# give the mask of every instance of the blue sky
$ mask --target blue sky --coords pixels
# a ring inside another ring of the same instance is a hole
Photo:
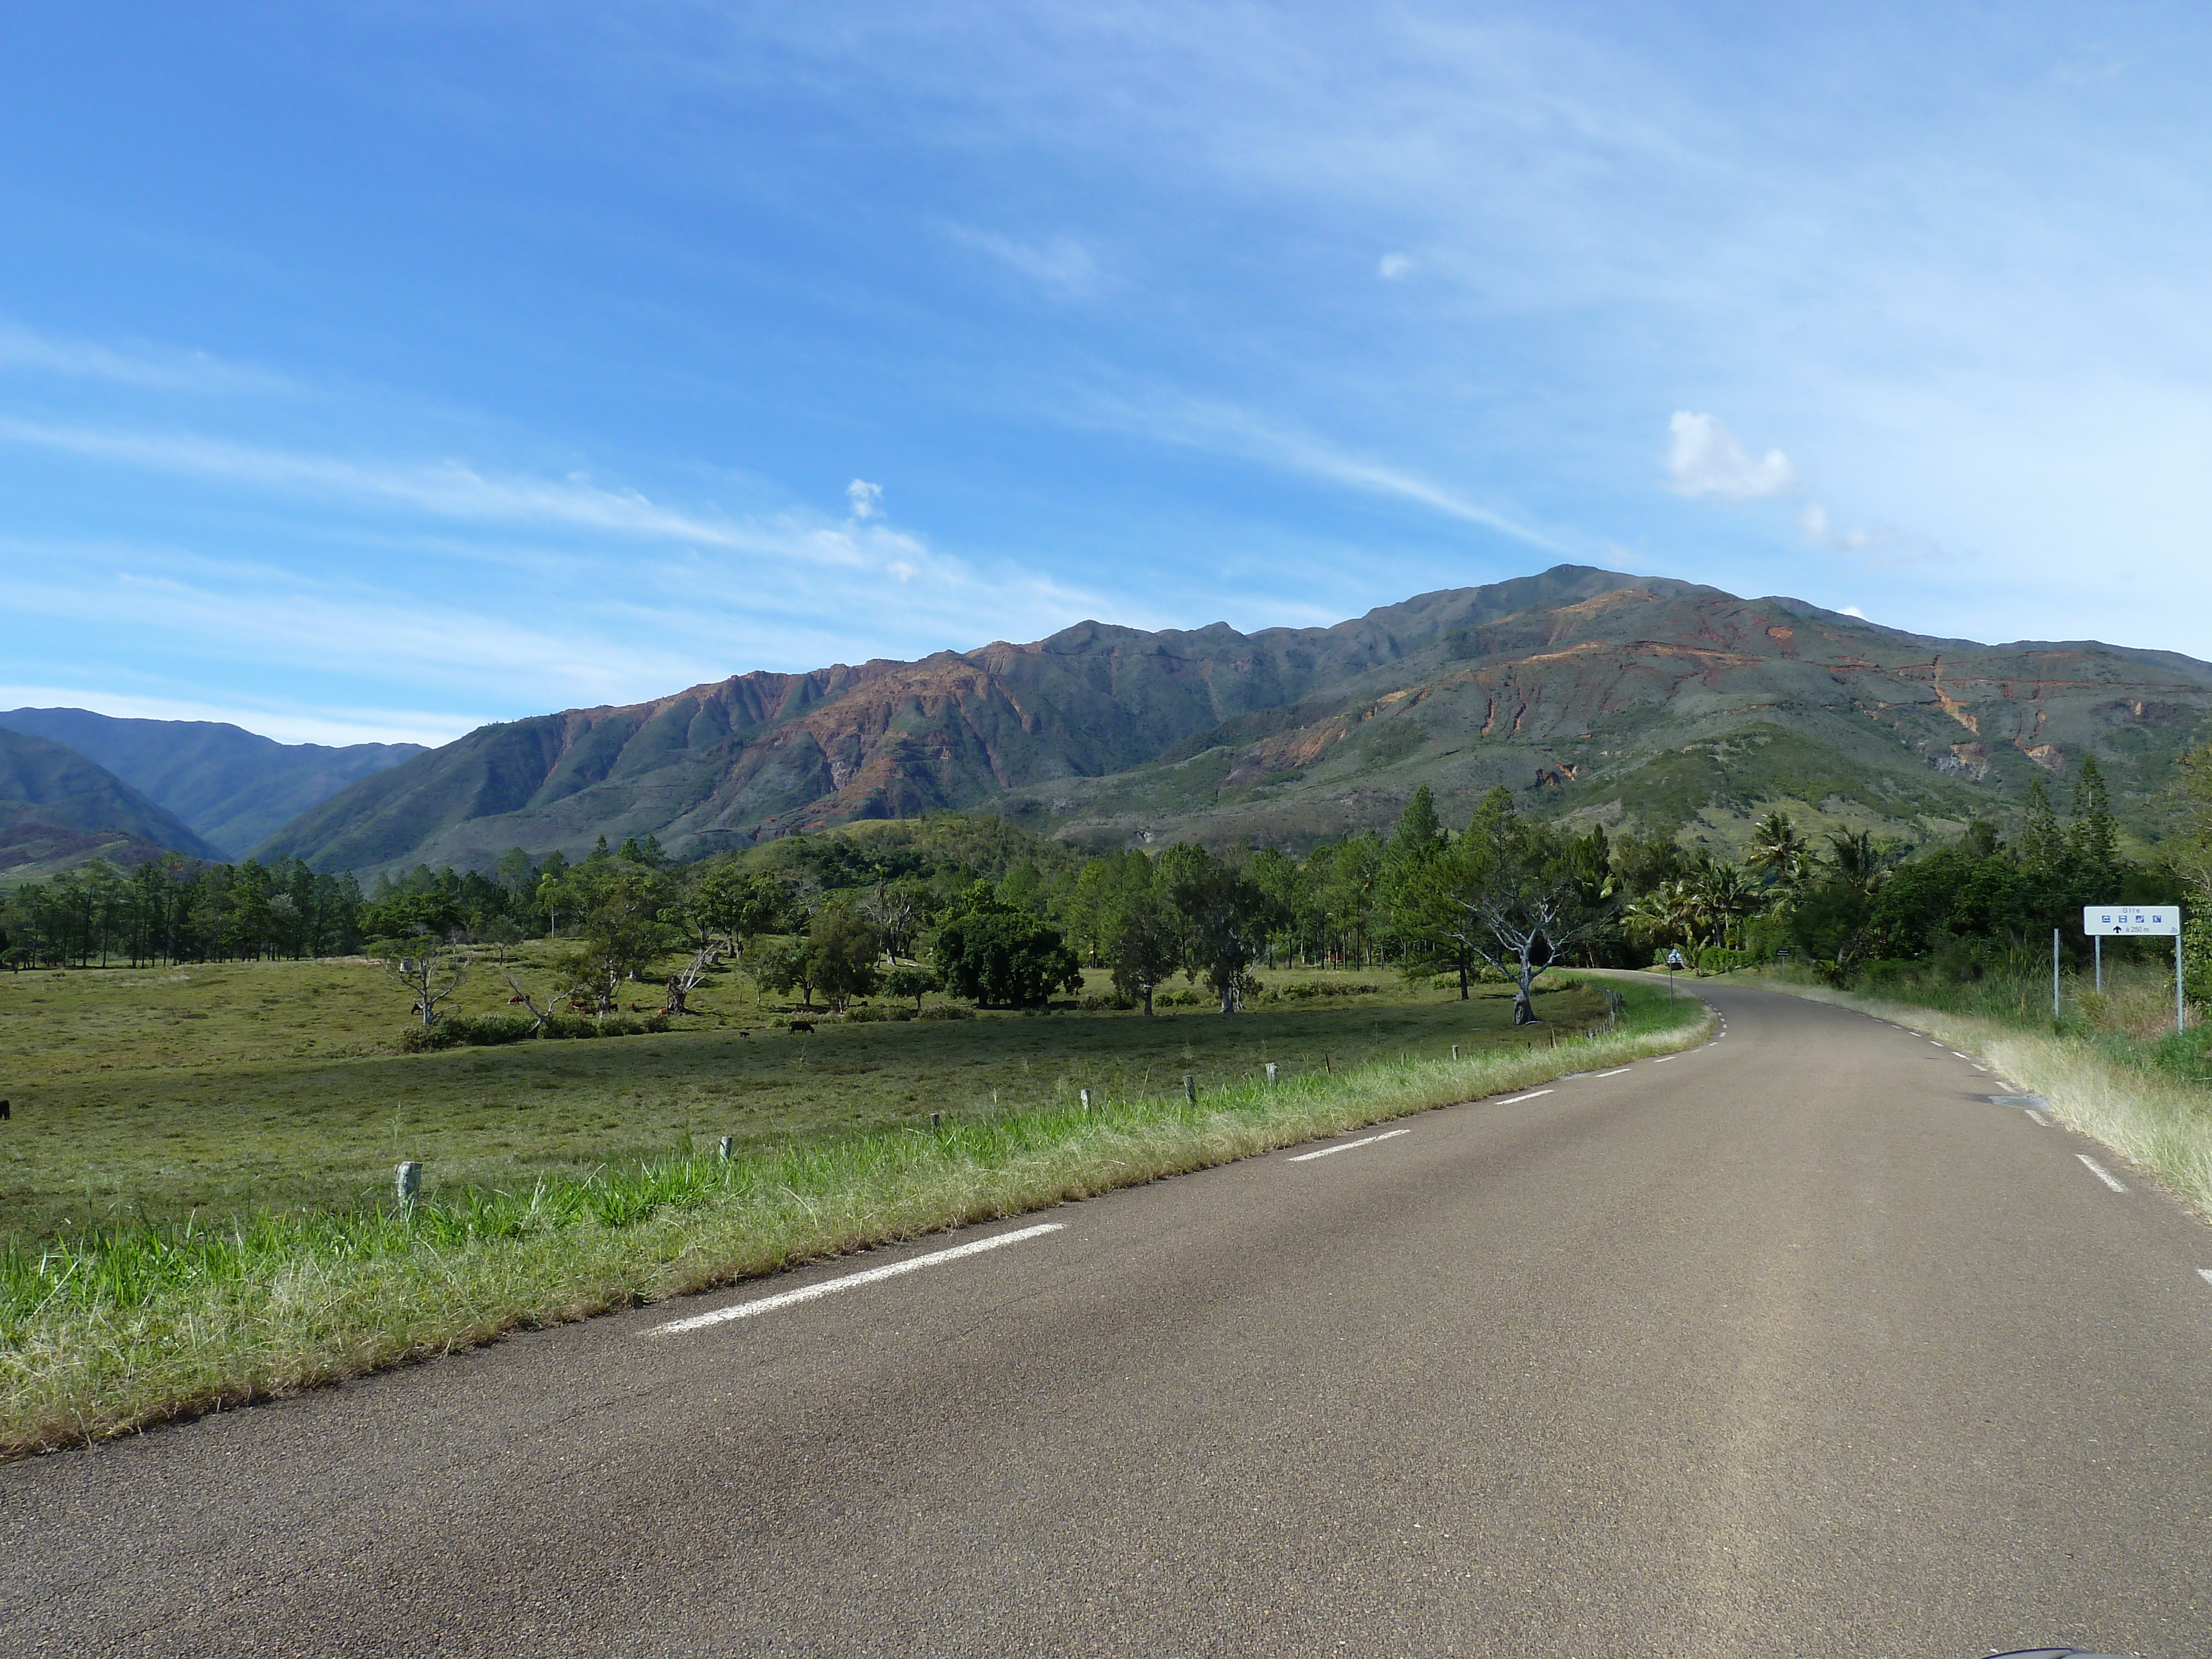
[[[652,696],[728,674],[1035,638],[1088,616],[1149,627],[1328,623],[1416,593],[1581,562],[1804,599],[1920,632],[1984,639],[2095,637],[2212,657],[2212,126],[2202,116],[2212,35],[2196,8],[1283,5],[437,5],[15,8],[0,31],[1,701],[227,720],[288,739],[448,738],[488,719]]]

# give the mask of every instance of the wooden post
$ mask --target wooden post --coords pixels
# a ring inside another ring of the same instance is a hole
[[[1198,1097],[1197,1080],[1194,1074],[1184,1074],[1182,1079],[1187,1102],[1195,1103]]]

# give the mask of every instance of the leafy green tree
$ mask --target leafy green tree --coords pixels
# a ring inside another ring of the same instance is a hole
[[[1274,915],[1267,896],[1251,878],[1243,858],[1212,856],[1202,846],[1174,847],[1163,859],[1161,872],[1168,900],[1182,923],[1185,972],[1203,978],[1218,997],[1222,1014],[1235,1012],[1249,985],[1251,964],[1261,956]]]
[[[934,969],[919,963],[902,963],[893,966],[884,976],[881,987],[886,994],[902,999],[913,997],[918,1013],[926,995],[942,988],[941,975]]]
[[[1131,884],[1119,895],[1109,923],[1106,956],[1117,995],[1123,1002],[1139,1002],[1146,1018],[1152,1017],[1156,988],[1176,971],[1182,958],[1179,924],[1155,884],[1148,882],[1141,885]]]
[[[873,994],[880,981],[878,935],[867,921],[839,905],[826,905],[812,917],[806,939],[811,988],[821,990],[836,1011],[842,1012],[851,999]]]
[[[949,991],[984,1006],[1030,1006],[1042,1005],[1055,990],[1081,988],[1081,966],[1060,933],[1031,913],[1006,902],[988,882],[978,882],[970,885],[956,914],[939,928],[932,951]]]

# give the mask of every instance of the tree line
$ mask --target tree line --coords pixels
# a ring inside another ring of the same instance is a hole
[[[1355,835],[1298,856],[1271,848],[1211,849],[1194,843],[1087,854],[988,817],[952,814],[800,836],[684,866],[647,836],[569,860],[513,849],[487,872],[415,871],[380,878],[373,890],[300,866],[148,864],[126,875],[99,864],[15,892],[4,910],[6,960],[22,963],[404,952],[422,942],[556,940],[554,1000],[611,1012],[622,987],[674,956],[690,964],[661,975],[672,1012],[717,960],[738,959],[765,991],[839,1009],[862,997],[922,1000],[936,990],[986,1006],[1032,1006],[1081,988],[1085,968],[1107,970],[1117,1003],[1145,1009],[1175,975],[1203,984],[1223,1012],[1241,1006],[1262,965],[1384,967],[1468,987],[1481,976],[1510,980],[1524,1020],[1534,976],[1549,964],[1639,965],[1675,949],[1705,964],[1788,956],[1843,981],[1874,960],[1933,958],[1969,975],[2046,951],[2052,927],[2077,951],[2082,905],[2212,898],[2212,751],[2200,751],[2180,769],[2180,828],[2154,863],[2126,858],[2095,757],[2081,762],[2063,817],[2039,776],[2014,839],[1982,820],[1947,842],[1915,846],[1844,830],[1815,838],[1780,810],[1767,814],[1735,860],[1662,837],[1567,827],[1524,815],[1505,788],[1491,791],[1462,829],[1444,825],[1427,788],[1417,790],[1392,832]],[[2210,969],[2204,933],[2192,921],[2191,958]]]

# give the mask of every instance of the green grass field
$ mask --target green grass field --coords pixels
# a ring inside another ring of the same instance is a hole
[[[1176,1091],[1188,1072],[1207,1090],[1254,1079],[1273,1060],[1286,1078],[1403,1058],[1427,1060],[1534,1042],[1603,1020],[1603,995],[1583,987],[1539,995],[1546,1025],[1512,1031],[1505,987],[1480,987],[1470,1003],[1385,971],[1263,974],[1270,986],[1310,979],[1376,987],[1375,994],[1259,1006],[1227,1018],[1202,1008],[1134,1013],[993,1014],[966,1021],[821,1024],[811,1036],[775,1028],[741,972],[718,974],[692,1000],[704,1012],[667,1036],[549,1042],[403,1054],[408,998],[373,964],[354,961],[46,971],[0,976],[0,1095],[13,1102],[12,1121],[0,1124],[0,1242],[26,1246],[71,1231],[142,1218],[222,1225],[249,1215],[356,1209],[387,1199],[395,1164],[422,1160],[428,1194],[526,1188],[539,1178],[629,1165],[733,1134],[748,1146],[1071,1103],[1085,1086],[1100,1103]],[[507,1012],[507,986],[489,961],[472,972],[453,1006],[460,1012]],[[635,1001],[657,1006],[658,987],[639,985]]]

